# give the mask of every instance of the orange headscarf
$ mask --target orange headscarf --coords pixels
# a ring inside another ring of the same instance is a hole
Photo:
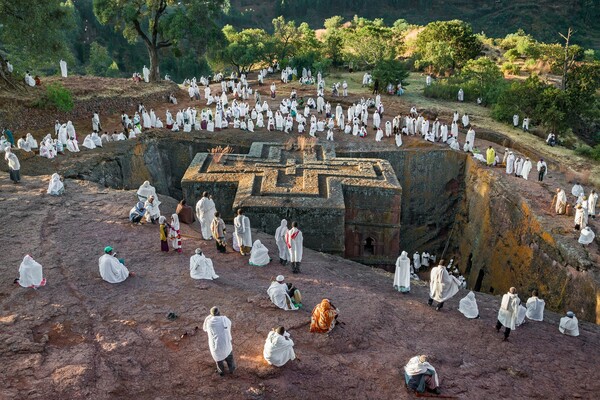
[[[316,306],[313,310],[311,319],[310,332],[317,333],[327,333],[333,329],[335,325],[335,318],[338,314],[337,310],[333,307],[328,299],[323,299],[321,303]]]

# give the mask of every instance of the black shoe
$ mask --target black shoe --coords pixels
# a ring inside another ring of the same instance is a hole
[[[224,371],[222,371],[216,370],[216,371],[220,376],[224,376]]]

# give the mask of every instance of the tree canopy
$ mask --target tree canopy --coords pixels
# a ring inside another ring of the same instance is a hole
[[[188,47],[205,48],[207,44],[216,39],[218,30],[214,21],[221,11],[226,0],[94,0],[94,12],[100,22],[104,24],[110,24],[132,43],[140,38],[146,47],[150,60],[150,78],[153,82],[159,79],[159,50],[182,44]]]

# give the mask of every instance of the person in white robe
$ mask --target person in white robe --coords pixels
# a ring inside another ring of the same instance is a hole
[[[475,147],[475,136],[476,134],[473,128],[474,127],[470,127],[467,133],[466,137],[466,141],[470,142],[471,148]]]
[[[97,147],[91,137],[91,135],[87,135],[84,140],[82,145],[87,148],[90,149],[94,149]]]
[[[26,84],[32,87],[33,87],[37,84],[36,83],[34,79],[28,71],[27,71],[24,79]]]
[[[402,251],[401,255],[397,258],[394,277],[393,288],[398,291],[404,293],[410,293],[410,279],[411,275],[410,260],[406,251]]]
[[[548,167],[546,162],[542,159],[537,163],[538,179],[539,180],[537,181],[542,182],[544,178],[548,172]]]
[[[575,230],[580,230],[585,228],[586,226],[586,220],[585,215],[586,211],[581,204],[579,204],[575,206],[575,216],[574,218]]]
[[[582,244],[583,245],[587,245],[591,244],[594,240],[595,236],[595,234],[589,226],[587,226],[581,230],[579,240],[578,238],[578,243]]]
[[[104,253],[99,259],[99,269],[102,279],[110,283],[120,283],[126,280],[130,276],[135,276],[134,273],[129,271],[121,261],[116,257],[116,253],[113,253],[113,247],[108,246],[104,249]]]
[[[71,152],[79,152],[80,150],[76,139],[68,139],[67,142],[67,149]]]
[[[149,79],[150,71],[144,64],[143,69],[143,78],[146,83],[149,83]]]
[[[401,147],[403,143],[402,140],[401,134],[399,133],[395,135],[395,142],[397,147]]]
[[[212,235],[210,227],[216,211],[216,206],[214,202],[210,197],[209,192],[204,192],[201,199],[197,202],[196,207],[196,216],[201,225],[201,233],[204,240],[212,240]]]
[[[266,266],[271,260],[268,253],[268,249],[262,244],[260,240],[256,240],[252,246],[250,255],[249,264],[253,266]]]
[[[559,331],[563,334],[570,336],[579,336],[578,320],[575,315],[572,311],[567,311],[566,316],[561,318],[559,324]]]
[[[158,198],[155,188],[151,185],[149,181],[145,181],[139,188],[137,192],[137,195],[138,201],[146,202],[150,196],[154,196],[154,202],[157,206],[161,204],[161,203]]]
[[[414,271],[417,272],[418,272],[421,266],[421,257],[419,253],[417,252],[416,251],[413,255],[413,263]]]
[[[459,102],[463,102],[464,100],[464,92],[462,88],[460,88],[457,95],[457,98]]]
[[[285,365],[289,361],[296,359],[295,353],[293,348],[294,344],[290,337],[290,333],[286,332],[284,326],[279,327],[274,329],[269,333],[264,345],[263,354],[264,359],[271,365],[278,367]]]
[[[236,367],[234,359],[232,343],[232,324],[229,318],[225,316],[221,316],[219,309],[213,306],[210,311],[210,315],[206,317],[203,326],[203,330],[207,333],[210,352],[213,359],[216,363],[217,369],[217,373],[222,376],[224,375],[224,361],[226,362],[230,374],[234,373]]]
[[[51,177],[48,188],[47,192],[48,194],[57,196],[63,194],[64,192],[64,185],[59,174],[58,173],[54,173]]]
[[[526,322],[525,319],[527,310],[526,307],[521,304],[518,306],[517,317],[516,326],[520,326]]]
[[[421,356],[416,356],[410,359],[404,367],[405,383],[408,388],[419,393],[424,393],[428,391],[438,394],[442,393],[439,388],[440,384],[439,377],[435,369],[427,360],[427,355],[419,355]]]
[[[588,216],[593,218],[595,219],[596,212],[595,211],[596,206],[598,199],[598,195],[595,190],[591,190],[590,194],[588,197],[587,204],[588,212]]]
[[[528,176],[532,168],[532,164],[529,158],[528,159],[527,157],[522,166],[521,173],[522,178],[526,180],[528,180]]]
[[[287,285],[284,281],[285,279],[283,275],[278,275],[274,281],[272,281],[267,291],[269,297],[273,304],[280,308],[284,310],[296,310],[298,309],[292,300],[289,294]]]
[[[234,219],[234,236],[236,236],[237,242],[239,246],[241,255],[246,255],[250,254],[252,242],[252,238],[251,231],[250,221],[248,217],[244,215],[244,210],[240,208],[237,211],[237,215]]]
[[[575,198],[577,200],[585,194],[584,188],[580,184],[579,182],[576,182],[572,189],[571,193]]]
[[[298,229],[298,224],[295,220],[292,224],[292,228],[285,234],[285,239],[289,254],[289,260],[291,263],[292,269],[292,273],[299,273],[303,254],[303,236],[302,232]]]
[[[100,137],[97,132],[92,132],[90,136],[96,147],[102,147],[102,141]]]
[[[514,114],[513,117],[513,126],[516,128],[518,128],[519,124],[519,116],[518,114]]]
[[[63,78],[67,78],[67,63],[63,60],[61,59],[59,63],[61,72],[61,75]]]
[[[26,255],[20,265],[19,270],[19,278],[14,282],[19,284],[21,287],[38,289],[36,288],[40,287],[45,286],[46,280],[43,275],[42,265],[35,261],[30,255]]]
[[[201,249],[197,248],[194,255],[190,259],[190,277],[194,279],[204,279],[211,280],[219,278],[214,269],[212,260],[204,255]]]
[[[17,148],[18,148],[26,152],[31,152],[32,150],[30,145],[22,136],[17,142]]]
[[[475,296],[473,291],[470,291],[465,297],[460,300],[458,309],[466,318],[473,319],[479,318],[479,313],[477,304]]]
[[[376,142],[380,142],[383,138],[384,134],[382,129],[377,129],[375,139]]]
[[[537,290],[533,290],[531,297],[527,300],[526,305],[526,317],[531,320],[538,321],[543,321],[543,317],[545,305],[545,301],[540,299],[539,299]]]
[[[152,195],[145,201],[144,208],[147,210],[145,215],[147,223],[148,222],[155,224],[160,217],[161,216],[159,206],[160,202]]]
[[[502,299],[500,308],[498,314],[498,319],[496,325],[497,333],[503,326],[505,327],[504,334],[504,341],[507,341],[511,331],[514,330],[517,324],[519,310],[519,306],[521,302],[514,287],[511,287],[508,293],[504,294]]]
[[[441,259],[438,265],[431,270],[430,277],[430,294],[428,302],[429,307],[433,305],[433,301],[437,301],[436,311],[442,309],[444,302],[454,296],[459,291],[460,282],[453,276],[449,274],[445,266],[445,260]]]
[[[279,256],[279,261],[281,265],[286,265],[288,262],[289,255],[287,246],[286,241],[286,235],[288,231],[287,223],[288,225],[287,219],[282,219],[280,225],[275,232],[275,240],[278,248]]]
[[[510,174],[509,175],[514,173],[514,166],[515,156],[513,152],[509,152],[508,156],[506,160],[506,174]]]
[[[27,133],[26,137],[26,141],[29,145],[32,150],[38,149],[38,143],[32,135],[31,133]]]

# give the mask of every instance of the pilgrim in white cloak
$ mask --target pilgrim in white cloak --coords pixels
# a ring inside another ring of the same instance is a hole
[[[288,293],[288,289],[287,285],[284,281],[284,275],[278,275],[275,281],[272,281],[267,291],[271,301],[278,307],[284,310],[297,310],[297,307],[293,303]]]
[[[87,135],[84,140],[83,142],[83,146],[89,149],[95,149],[96,147],[96,146],[93,140],[92,141],[91,135]]]
[[[568,311],[565,317],[561,317],[559,324],[559,331],[563,334],[570,336],[579,336],[578,320],[575,315],[572,311]]]
[[[443,307],[443,303],[455,295],[459,291],[460,282],[453,276],[448,273],[446,267],[443,265],[439,265],[431,269],[430,278],[430,298],[428,304],[431,306],[434,300],[438,303],[437,309],[439,310]]]
[[[204,240],[208,240],[212,239],[212,233],[210,227],[216,211],[216,207],[214,201],[210,198],[208,193],[206,191],[196,205],[196,215],[198,220],[201,224],[201,233]]]
[[[595,236],[595,234],[589,226],[587,226],[581,230],[579,239],[578,240],[579,243],[585,245],[591,244],[594,240]]]
[[[281,327],[273,330],[269,333],[264,345],[263,354],[266,361],[271,365],[278,367],[284,366],[287,362],[296,358],[295,353],[293,348],[294,344],[290,337],[290,334]],[[280,334],[281,330],[284,334]]]
[[[465,317],[470,319],[474,319],[479,317],[479,313],[477,304],[475,296],[473,291],[470,291],[465,297],[460,300],[458,309]]]
[[[513,174],[514,172],[514,168],[515,154],[514,156],[513,152],[509,152],[508,156],[506,160],[506,174]]]
[[[289,260],[292,264],[292,271],[295,273],[299,272],[300,264],[302,260],[303,250],[303,236],[302,232],[298,228],[296,222],[292,222],[292,227],[285,235],[286,244],[289,252]]]
[[[242,254],[246,254],[250,248],[252,244],[252,239],[250,222],[249,218],[242,214],[238,214],[234,219],[234,235],[236,238],[239,247],[242,252]]]
[[[161,203],[159,200],[154,187],[150,185],[149,181],[145,181],[139,188],[137,192],[138,201],[146,202],[145,201],[151,196],[155,197],[154,198],[154,204],[158,207]]]
[[[37,149],[38,147],[38,143],[32,135],[31,133],[27,133],[26,137],[26,141],[29,145],[31,149]]]
[[[532,168],[532,164],[529,158],[528,159],[527,157],[522,166],[521,173],[522,178],[526,180],[528,180],[528,176]]]
[[[498,322],[508,329],[514,330],[518,319],[518,315],[520,300],[513,287],[510,291],[503,295],[500,308],[498,314]]]
[[[402,251],[396,262],[396,266],[395,270],[393,286],[395,290],[404,293],[410,292],[410,274],[411,270],[410,265],[410,260],[406,251]]]
[[[203,330],[207,333],[210,352],[212,357],[216,362],[220,362],[226,359],[232,352],[232,322],[225,316],[220,316],[218,310],[214,306],[211,310],[211,315],[207,316],[203,325]],[[229,366],[235,368],[234,366],[228,364]]]
[[[47,192],[48,194],[57,196],[63,194],[64,192],[64,185],[60,178],[59,174],[58,173],[54,173],[51,177],[48,188]]]
[[[20,265],[19,270],[19,275],[18,282],[20,286],[27,288],[33,288],[35,289],[42,286],[46,285],[46,280],[43,276],[42,266],[37,262],[29,255],[26,255]]]
[[[206,279],[211,280],[219,278],[219,277],[215,272],[212,261],[211,259],[206,257],[199,248],[195,250],[195,254],[190,258],[190,277],[194,279]]]
[[[281,265],[286,265],[288,260],[289,256],[288,250],[285,238],[288,231],[287,223],[287,219],[282,219],[280,225],[277,229],[275,233],[275,240],[278,248],[279,260]]]
[[[101,277],[106,281],[110,283],[119,283],[125,281],[129,275],[128,269],[114,256],[110,254],[103,254],[99,259],[99,268]]]
[[[526,307],[526,317],[531,320],[538,321],[543,321],[543,316],[545,305],[545,301],[540,299],[535,294],[527,300]]]
[[[268,249],[262,244],[260,240],[256,240],[252,246],[249,262],[250,265],[255,266],[266,266],[270,262],[270,258],[268,254]]]
[[[61,59],[59,63],[61,72],[61,75],[63,78],[67,78],[67,63],[63,60]]]

